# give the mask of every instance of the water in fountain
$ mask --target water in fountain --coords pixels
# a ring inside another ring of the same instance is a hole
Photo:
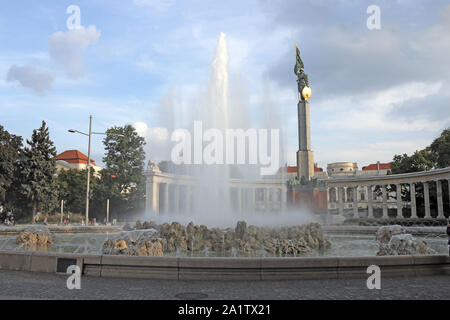
[[[179,102],[172,88],[162,104],[163,123],[168,131],[178,127],[187,128],[194,138],[194,121],[201,121],[203,133],[209,129],[216,129],[225,137],[226,129],[241,129],[245,130],[258,127],[255,122],[259,122],[259,126],[265,129],[281,128],[280,122],[276,113],[276,109],[271,97],[268,78],[265,82],[262,106],[258,108],[257,117],[251,119],[249,97],[245,76],[230,76],[229,67],[229,58],[226,37],[224,33],[220,33],[211,67],[209,82],[188,107]],[[208,165],[193,164],[186,166],[187,174],[196,178],[191,199],[192,211],[175,215],[169,212],[169,215],[158,218],[154,217],[143,219],[148,220],[154,219],[159,222],[168,221],[176,221],[187,224],[190,220],[211,226],[222,227],[234,226],[240,215],[252,213],[247,208],[245,213],[237,212],[233,208],[236,196],[230,187],[230,179],[237,177],[242,180],[260,179],[259,165],[240,164],[231,166],[226,164]],[[250,202],[249,194],[244,192],[242,202]],[[249,148],[247,140],[245,153],[247,161]],[[247,219],[258,220],[257,215],[251,215]],[[203,142],[203,149],[208,146],[210,142]],[[284,163],[282,155],[278,163]],[[271,221],[265,221],[265,224],[272,224]],[[168,143],[168,149],[174,145]],[[166,158],[171,152],[167,151]],[[266,216],[264,220],[271,219]],[[225,149],[223,159],[225,160]],[[279,217],[272,220],[277,221]],[[283,178],[279,177],[281,182]]]

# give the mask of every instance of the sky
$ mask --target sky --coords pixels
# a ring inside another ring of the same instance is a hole
[[[16,0],[3,3],[0,17],[0,123],[11,133],[30,138],[32,131],[45,120],[58,152],[75,148],[87,154],[87,137],[66,132],[71,128],[88,132],[89,115],[93,115],[93,131],[102,132],[113,126],[133,124],[146,139],[147,159],[160,160],[164,157],[159,149],[165,138],[169,104],[175,121],[172,129],[184,123],[176,115],[179,107],[188,112],[192,101],[198,98],[209,78],[219,33],[225,33],[228,46],[230,78],[235,79],[245,88],[243,95],[253,120],[260,123],[268,100],[273,115],[283,129],[285,160],[294,166],[297,147],[297,86],[293,69],[295,61],[295,42],[299,45],[312,90],[311,104],[311,141],[316,163],[325,168],[328,163],[342,161],[357,162],[359,167],[378,161],[390,162],[395,154],[411,153],[427,146],[450,124],[450,2],[438,0],[429,1],[395,0],[378,1],[274,0],[221,1],[211,0],[142,0],[34,1]],[[367,29],[367,9],[372,4],[380,7],[380,30]],[[75,30],[68,30],[67,21],[71,14],[66,12],[70,4],[80,7],[81,27]],[[93,136],[92,157],[101,164],[104,151],[101,136]]]

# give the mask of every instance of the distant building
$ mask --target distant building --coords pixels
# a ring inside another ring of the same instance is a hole
[[[66,150],[56,156],[56,166],[57,170],[67,170],[72,169],[81,170],[85,170],[87,166],[88,161],[88,157],[84,154],[77,150]],[[90,158],[91,167],[96,173],[103,169],[96,165],[94,159]]]
[[[334,177],[334,176],[338,177],[343,176],[351,176],[356,175],[358,171],[358,167],[357,163],[353,162],[337,162],[335,163],[331,163],[327,165],[327,175],[330,177]]]
[[[391,164],[389,163],[382,163],[378,162],[374,164],[371,164],[362,168],[362,171],[369,175],[386,175],[390,173],[391,171]]]
[[[295,166],[287,166],[279,168],[279,169],[276,175],[283,175],[288,179],[297,177],[297,167]],[[326,173],[322,171],[324,170],[322,168],[318,167],[317,163],[315,163],[314,166],[314,177],[317,177],[326,176]]]

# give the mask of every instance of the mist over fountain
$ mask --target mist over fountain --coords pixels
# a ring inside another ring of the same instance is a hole
[[[246,90],[246,79],[239,74],[230,78],[229,65],[229,58],[226,37],[225,33],[220,33],[217,43],[214,57],[210,66],[210,72],[208,84],[198,93],[196,98],[186,107],[180,99],[175,98],[174,89],[169,90],[169,96],[163,100],[162,109],[164,124],[168,131],[176,129],[176,126],[182,126],[195,138],[195,122],[200,123],[203,133],[211,128],[225,137],[227,129],[240,129],[244,131],[257,128],[271,129],[275,128],[279,131],[280,125],[270,95],[269,80],[265,80],[263,101],[260,112],[261,118],[252,119],[250,112],[249,94]],[[246,164],[214,164],[195,163],[183,165],[183,175],[195,178],[190,192],[190,210],[168,210],[155,216],[147,212],[141,220],[154,220],[158,222],[168,222],[177,221],[186,224],[193,221],[211,226],[226,227],[234,226],[237,220],[244,218],[250,223],[261,224],[273,224],[279,222],[281,208],[274,214],[264,213],[265,217],[258,216],[254,208],[245,208],[239,212],[236,208],[237,194],[230,186],[235,178],[245,182],[264,179],[260,174],[260,164],[248,163],[249,157],[249,139],[245,145]],[[248,202],[251,195],[244,189],[240,195],[241,201]],[[214,135],[201,142],[203,148],[207,148],[210,141],[218,138]],[[285,178],[281,173],[276,176],[280,185],[285,184]],[[297,223],[312,221],[304,216],[300,219],[291,217]],[[277,143],[277,148],[283,151],[282,136]],[[267,141],[266,149],[267,153],[272,152],[270,142]],[[284,163],[282,155],[277,158],[278,163]],[[173,143],[167,141],[167,149],[173,147]],[[200,146],[193,144],[192,153]],[[158,191],[159,197],[166,191]],[[171,152],[166,152],[166,160]],[[253,124],[259,120],[259,126]],[[237,160],[237,154],[233,155]]]

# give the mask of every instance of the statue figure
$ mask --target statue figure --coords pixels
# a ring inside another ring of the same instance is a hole
[[[308,76],[304,71],[304,65],[302,60],[300,56],[300,51],[296,43],[296,63],[294,69],[294,73],[295,73],[297,77],[298,87],[298,91],[301,98],[304,101],[309,99],[311,95],[311,90],[309,86],[309,83]]]
[[[147,169],[151,172],[156,172],[160,173],[161,172],[157,164],[150,160],[149,159]]]

